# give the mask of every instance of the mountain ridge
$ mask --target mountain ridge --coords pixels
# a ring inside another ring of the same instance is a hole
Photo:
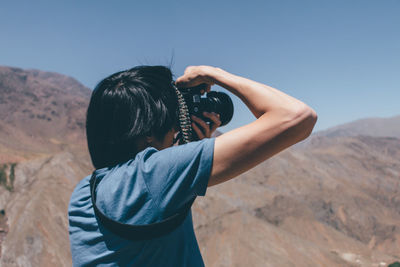
[[[373,117],[360,119],[352,121],[342,124],[314,133],[314,135],[321,136],[337,137],[338,136],[347,136],[366,135],[370,136],[393,137],[400,137],[400,114],[395,116],[387,117]]]
[[[337,126],[322,134],[318,132],[300,144],[282,152],[231,181],[207,189],[206,197],[199,197],[192,208],[195,231],[206,266],[384,266],[400,258],[400,139],[397,135],[397,116],[379,121],[366,119],[363,124],[356,123]],[[90,90],[73,79],[55,73],[0,67],[0,171],[0,228],[0,266],[70,266],[67,211],[70,194],[76,184],[93,170],[88,153],[84,128],[85,116]],[[374,130],[374,127],[390,129],[386,131]]]
[[[33,70],[25,70],[17,68],[0,67],[0,163],[4,161],[12,153],[12,161],[17,161],[34,157],[42,154],[58,152],[68,149],[82,150],[79,146],[85,145],[85,115],[91,91],[72,78],[60,74]]]

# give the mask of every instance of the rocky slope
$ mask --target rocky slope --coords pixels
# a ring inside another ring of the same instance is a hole
[[[400,256],[400,139],[394,138],[357,136],[359,137],[314,137],[306,147],[297,147],[290,149],[263,163],[241,176],[224,184],[209,189],[206,197],[198,200],[195,216],[196,229],[203,254],[209,266],[379,266],[381,262],[390,263]]]
[[[393,118],[365,120],[337,127],[315,135],[302,144],[287,150],[235,179],[223,184],[209,188],[205,197],[197,200],[193,208],[193,213],[198,241],[207,266],[383,266],[400,259],[400,142],[398,117]],[[55,73],[0,67],[0,266],[71,266],[69,249],[67,209],[70,193],[77,182],[91,172],[92,167],[86,149],[84,130],[85,113],[90,91],[72,79]]]
[[[85,114],[91,91],[72,78],[60,74],[33,70],[23,70],[18,68],[0,67],[0,162],[15,161],[32,158],[41,155],[77,148],[77,152],[81,151],[85,144],[84,130],[85,124]]]
[[[0,67],[0,266],[70,266],[71,262],[69,248],[67,210],[70,194],[76,183],[92,169],[86,149],[86,140],[84,128],[86,110],[91,91],[72,78],[55,73],[44,72],[36,70],[23,70],[18,68]]]
[[[47,156],[19,163],[15,166],[15,179],[11,190],[0,187],[0,205],[6,217],[8,228],[1,244],[1,251],[0,266],[72,266],[69,248],[67,210],[70,195],[76,183],[90,171],[91,166],[81,161],[69,152],[62,152],[52,156]]]

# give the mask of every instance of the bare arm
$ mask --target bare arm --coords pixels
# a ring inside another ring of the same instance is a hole
[[[316,122],[317,118],[316,112],[300,101],[273,88],[263,84],[231,74],[221,69],[207,66],[188,67],[184,75],[177,80],[177,85],[192,86],[205,82],[211,85],[215,83],[227,89],[239,97],[253,113],[257,120],[249,124],[226,133],[216,138],[214,149],[214,157],[209,186],[215,185],[231,179],[243,173],[288,147],[304,139],[309,136]]]

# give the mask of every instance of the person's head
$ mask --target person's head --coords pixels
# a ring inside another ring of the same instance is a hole
[[[88,146],[93,165],[96,169],[115,165],[133,159],[138,152],[151,145],[159,150],[172,145],[174,134],[179,128],[178,124],[178,100],[172,85],[173,77],[169,68],[162,66],[138,66],[131,69],[115,73],[101,81],[95,88],[92,94],[87,112],[86,127]]]

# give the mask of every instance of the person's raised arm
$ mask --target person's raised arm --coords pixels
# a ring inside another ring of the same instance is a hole
[[[248,107],[257,119],[251,123],[218,136],[215,140],[213,165],[208,186],[219,184],[235,177],[243,173],[288,147],[308,137],[312,131],[317,119],[315,111],[302,102],[280,91],[263,84],[231,74],[221,69],[208,66],[187,67],[184,75],[176,80],[177,85],[187,87],[205,83],[209,84],[208,91],[211,85],[215,83],[225,88],[240,98]]]

